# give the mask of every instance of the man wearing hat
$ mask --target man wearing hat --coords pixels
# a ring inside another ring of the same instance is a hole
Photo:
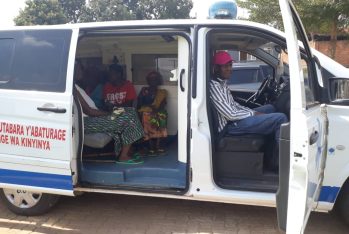
[[[219,133],[225,130],[225,134],[231,135],[250,134],[260,134],[264,135],[275,134],[275,139],[278,143],[280,128],[281,124],[288,122],[286,115],[282,113],[275,113],[275,107],[269,104],[252,109],[241,105],[235,101],[227,85],[226,81],[229,80],[233,71],[232,66],[234,60],[232,58],[228,52],[220,51],[213,56],[214,75],[210,82],[210,98],[213,105],[217,111],[218,119],[218,131]]]

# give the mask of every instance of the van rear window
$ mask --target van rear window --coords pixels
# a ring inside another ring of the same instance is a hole
[[[58,92],[64,92],[66,84],[66,74],[69,50],[71,34],[71,30],[32,30],[28,31],[8,31],[0,32],[0,89],[30,90]]]

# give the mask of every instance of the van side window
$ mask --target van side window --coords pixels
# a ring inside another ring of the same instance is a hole
[[[305,58],[301,58],[301,63],[304,76],[304,88],[305,96],[306,106],[309,107],[315,104],[316,102],[314,95],[314,90],[312,82],[312,78],[313,79],[311,71],[309,67],[310,64],[309,63]],[[288,58],[287,54],[284,54],[282,58],[283,63],[288,63]]]
[[[310,71],[308,62],[304,59],[302,57],[302,68],[304,76],[304,84],[305,94],[306,106],[310,106],[316,103],[314,95],[314,91],[312,85],[311,78],[312,75]]]
[[[15,42],[15,40],[11,38],[3,38],[5,39],[0,39],[0,82],[4,82],[8,81],[10,74],[10,66],[12,58]]]
[[[263,80],[265,80],[268,76],[273,77],[274,75],[274,70],[272,66],[259,59],[252,55],[248,53],[241,51],[230,50],[229,52],[234,59],[233,68],[233,72],[230,79],[228,81],[228,85],[232,85],[231,88],[234,89],[234,85],[240,85],[235,88],[241,88],[240,84],[247,84],[245,85],[253,84],[250,88],[254,87],[257,89]]]
[[[176,85],[177,81],[171,83],[170,79],[174,75],[170,72],[178,68],[178,62],[177,55],[173,54],[133,54],[132,57],[132,77],[134,85],[146,85],[145,77],[149,72],[154,70],[158,72],[162,75],[163,79],[163,85]]]
[[[71,30],[29,30],[27,31],[12,31],[0,32],[0,89],[31,90],[41,91],[64,92],[66,81],[66,72],[71,34]]]

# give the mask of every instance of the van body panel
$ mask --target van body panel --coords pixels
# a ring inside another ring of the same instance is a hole
[[[132,195],[141,196],[156,197],[177,199],[190,200],[202,201],[213,202],[218,202],[234,204],[249,205],[261,206],[270,207],[275,207],[275,194],[271,193],[266,193],[243,191],[235,191],[222,189],[217,187],[208,192],[204,192],[197,195],[192,195],[192,192],[188,191],[185,195],[177,195],[154,193],[149,193],[139,192],[127,190],[112,190],[106,189],[90,188],[76,187],[73,191],[80,192],[91,192],[100,193],[117,194]]]
[[[349,130],[349,106],[333,105],[327,105],[327,112],[329,121],[328,138],[327,158],[326,163],[326,169],[325,167],[323,186],[327,188],[325,191],[324,187],[321,193],[320,198],[326,199],[325,201],[334,203],[340,189],[343,185],[349,176],[349,160],[348,156],[349,144],[347,135]]]
[[[3,140],[0,149],[0,167],[3,171],[0,182],[6,187],[16,184],[18,185],[36,187],[36,190],[61,190],[60,194],[65,193],[73,196],[73,190],[71,166],[72,123],[72,72],[67,73],[70,52],[76,50],[71,47],[72,30],[66,29],[52,30],[30,30],[6,32],[0,32],[0,37],[3,37],[2,43],[12,42],[10,49],[4,51],[10,59],[6,61],[1,80],[1,90],[0,95],[2,107],[0,111],[1,121],[1,135]],[[32,60],[32,53],[36,53],[36,59]],[[69,74],[71,79],[67,80]]]

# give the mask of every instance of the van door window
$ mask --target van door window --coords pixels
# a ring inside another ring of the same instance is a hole
[[[1,83],[0,88],[5,89],[27,90],[64,92],[66,79],[67,55],[69,51],[69,47],[71,34],[71,30],[56,30],[54,31],[46,30],[44,31],[38,31],[4,32],[0,33],[0,47],[2,52],[0,56],[0,76]]]
[[[301,67],[303,71],[304,77],[305,100],[306,106],[309,107],[316,103],[314,93],[314,89],[312,80],[314,79],[313,77],[313,73],[312,73],[310,68],[310,64],[305,57],[302,57],[301,60]],[[281,58],[284,64],[287,64],[289,59],[288,56],[289,55],[285,52],[283,52]]]
[[[12,39],[4,38],[5,39],[0,39],[0,52],[1,50],[0,57],[0,82],[7,82],[9,79],[10,72],[10,68],[13,52],[15,41],[16,40]]]

